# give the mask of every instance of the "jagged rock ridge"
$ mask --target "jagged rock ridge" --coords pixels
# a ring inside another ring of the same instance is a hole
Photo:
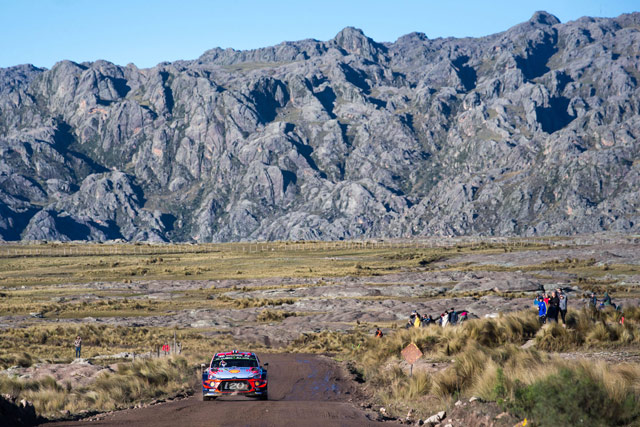
[[[336,239],[433,235],[519,235],[572,234],[607,230],[637,232],[640,221],[640,163],[637,139],[640,134],[640,12],[612,19],[586,18],[563,24],[547,13],[538,12],[528,21],[499,34],[473,39],[429,39],[422,33],[407,34],[393,43],[377,43],[355,28],[346,28],[330,41],[303,40],[251,51],[212,49],[196,60],[161,64],[151,69],[118,66],[105,61],[79,64],[64,60],[48,70],[25,65],[0,70],[0,238],[6,240],[37,240],[224,241],[251,239]]]

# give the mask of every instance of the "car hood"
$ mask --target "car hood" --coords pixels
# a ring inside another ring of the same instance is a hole
[[[259,368],[236,368],[232,367],[230,368],[213,368],[212,372],[210,373],[210,377],[220,379],[242,379],[259,378],[263,371]]]

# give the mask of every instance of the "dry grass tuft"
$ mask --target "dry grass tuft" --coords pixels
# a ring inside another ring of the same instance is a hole
[[[187,392],[191,389],[194,376],[194,368],[188,364],[185,358],[178,357],[166,359],[144,360],[119,365],[117,372],[103,374],[93,383],[86,387],[73,390],[59,385],[51,376],[40,380],[26,381],[0,375],[0,393],[4,393],[20,398],[24,398],[33,403],[38,414],[54,419],[59,417],[61,412],[77,413],[83,410],[96,410],[100,411],[126,408],[137,402],[147,402],[163,396],[174,395],[179,392]]]
[[[571,312],[567,329],[558,324],[540,325],[534,310],[525,312],[505,314],[497,318],[471,320],[457,326],[444,328],[433,327],[402,329],[378,339],[357,331],[349,335],[322,334],[306,336],[300,343],[316,351],[341,349],[345,359],[350,360],[352,372],[365,383],[374,387],[378,401],[402,417],[408,405],[420,413],[427,401],[434,410],[434,398],[442,408],[460,397],[478,396],[486,400],[498,402],[514,413],[542,417],[532,397],[541,391],[541,382],[547,381],[550,389],[580,398],[580,390],[560,387],[562,378],[573,378],[576,384],[593,384],[602,394],[598,397],[621,409],[619,420],[637,420],[640,415],[627,407],[640,396],[640,389],[637,385],[640,364],[612,366],[585,361],[578,363],[552,358],[546,351],[560,351],[587,348],[606,348],[638,342],[638,325],[631,314],[623,326],[616,323],[618,312],[599,312],[597,317],[588,311]],[[412,341],[423,351],[425,360],[444,364],[445,368],[436,372],[418,371],[411,378],[401,369],[399,353]],[[535,339],[535,347],[525,350],[520,347],[530,339]],[[550,412],[562,410],[550,402]],[[579,407],[570,406],[572,411],[580,411]]]
[[[294,317],[298,316],[298,313],[281,310],[276,310],[264,309],[257,315],[257,320],[260,322],[278,322],[283,320],[289,317]]]

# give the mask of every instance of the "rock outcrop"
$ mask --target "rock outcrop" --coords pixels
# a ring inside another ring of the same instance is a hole
[[[19,402],[10,395],[2,394],[0,397],[0,419],[2,422],[3,426],[12,427],[29,427],[39,425],[46,420],[36,414],[33,404],[23,399]]]
[[[544,235],[610,231],[638,232],[640,221],[640,167],[638,138],[640,134],[640,12],[611,19],[585,18],[563,24],[547,13],[538,12],[528,21],[499,34],[475,39],[429,39],[422,33],[409,34],[392,43],[377,43],[355,28],[346,28],[329,41],[304,40],[251,51],[211,49],[195,60],[164,63],[150,69],[118,66],[105,61],[79,64],[64,60],[48,70],[26,65],[0,69],[0,240],[30,240],[227,241],[261,239],[338,239],[432,235]]]

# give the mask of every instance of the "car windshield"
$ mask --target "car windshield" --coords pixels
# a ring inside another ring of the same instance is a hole
[[[256,359],[244,358],[226,358],[222,359],[216,359],[211,362],[211,367],[218,368],[223,367],[227,368],[232,367],[241,367],[243,368],[258,367],[258,363]]]

